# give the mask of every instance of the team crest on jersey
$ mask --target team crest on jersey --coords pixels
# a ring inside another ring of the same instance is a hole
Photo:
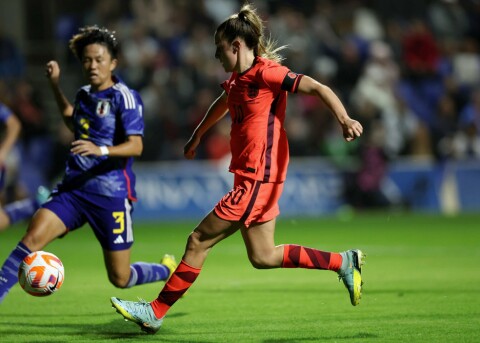
[[[110,110],[110,102],[107,100],[99,100],[97,103],[96,111],[96,115],[100,117],[104,117],[105,115],[109,114]]]
[[[253,99],[254,98],[258,96],[259,92],[259,88],[257,84],[249,84],[248,86],[247,93],[248,97]]]

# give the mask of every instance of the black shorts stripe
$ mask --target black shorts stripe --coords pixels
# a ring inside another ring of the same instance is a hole
[[[258,196],[259,190],[262,183],[261,181],[255,181],[254,190],[251,198],[247,206],[247,208],[245,212],[242,216],[239,221],[244,223],[249,216],[250,215],[254,205]]]

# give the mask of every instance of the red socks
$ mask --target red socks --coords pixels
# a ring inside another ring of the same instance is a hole
[[[319,269],[324,269],[336,271],[340,269],[342,262],[342,256],[338,253],[327,252],[292,244],[286,244],[284,247],[284,256],[282,266],[282,268],[296,268]]]
[[[166,313],[170,308],[188,289],[194,283],[202,268],[195,268],[187,264],[182,260],[175,271],[165,285],[157,298],[151,304],[156,317],[160,319],[165,316]],[[284,246],[284,254],[282,268],[297,268],[320,269],[326,269],[336,271],[340,269],[342,262],[342,256],[338,253],[326,252],[297,245],[288,244]]]
[[[173,304],[184,294],[197,278],[201,270],[202,269],[191,267],[182,260],[175,271],[166,283],[156,300],[152,301],[151,305],[157,318],[162,318]]]

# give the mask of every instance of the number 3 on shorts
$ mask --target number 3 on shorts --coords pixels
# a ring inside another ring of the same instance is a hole
[[[115,220],[115,223],[119,223],[120,225],[120,227],[118,228],[114,228],[113,231],[114,234],[122,234],[125,228],[125,221],[124,216],[125,218],[124,212],[113,212],[112,215]]]

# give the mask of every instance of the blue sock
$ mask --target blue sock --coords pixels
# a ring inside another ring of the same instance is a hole
[[[11,252],[0,270],[0,303],[1,303],[12,287],[17,283],[18,279],[18,270],[21,262],[31,251],[23,243],[19,242],[15,249]]]
[[[32,217],[35,212],[39,207],[38,202],[33,199],[25,199],[23,200],[17,201],[8,204],[3,208],[10,220],[10,224],[13,224],[21,220],[28,219]]]
[[[130,265],[131,275],[127,287],[128,288],[138,285],[159,281],[163,281],[168,279],[170,272],[167,266],[162,264],[139,262],[137,262]]]

